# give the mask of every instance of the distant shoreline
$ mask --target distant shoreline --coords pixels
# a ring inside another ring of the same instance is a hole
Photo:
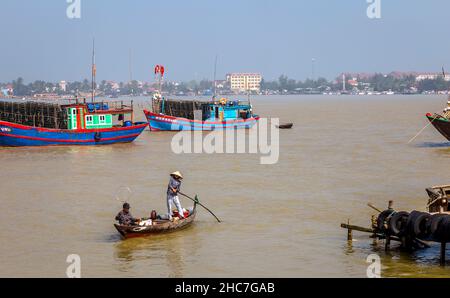
[[[404,94],[398,93],[396,94],[268,94],[252,95],[252,97],[317,97],[321,96],[322,97],[384,97],[388,96],[403,97],[426,96],[439,96],[450,95],[450,93],[428,93],[408,94]],[[31,101],[75,101],[74,97],[65,96],[59,97],[28,97],[12,96],[4,97],[0,96],[0,100]],[[140,99],[147,97],[151,100],[151,97],[147,95],[139,95],[135,96],[127,95],[123,95],[116,98],[102,97],[96,97],[96,100],[101,100],[110,101],[127,99],[132,100],[133,98]],[[186,96],[170,95],[166,95],[166,97],[185,98],[203,98],[208,97],[200,95],[198,96]],[[245,95],[235,95],[233,96],[226,96],[229,98],[247,96]],[[90,98],[86,98],[86,102],[90,100]],[[79,98],[79,100],[84,100],[84,96],[83,98]]]

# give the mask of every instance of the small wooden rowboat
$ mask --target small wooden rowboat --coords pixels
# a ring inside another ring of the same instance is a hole
[[[277,128],[282,129],[291,129],[293,127],[293,123],[285,123],[287,124],[282,124],[277,126]]]
[[[185,228],[189,226],[194,222],[196,215],[196,203],[194,207],[189,209],[190,213],[188,217],[184,219],[173,221],[162,219],[158,219],[153,221],[152,225],[146,226],[142,226],[136,225],[130,226],[115,224],[114,225],[123,238],[129,238],[144,237],[153,234],[158,234],[172,232],[180,230]]]

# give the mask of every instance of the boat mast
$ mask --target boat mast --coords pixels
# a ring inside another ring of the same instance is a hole
[[[216,54],[215,59],[214,73],[213,80],[214,78],[213,87],[213,101],[215,101],[217,93],[216,95],[216,81],[217,67],[217,63],[218,57]]]
[[[96,72],[95,55],[95,39],[93,39],[93,44],[92,61],[92,102],[94,102],[95,98],[96,80]]]
[[[134,90],[132,88],[133,75],[132,70],[132,51],[130,47],[129,54],[129,78],[130,82],[129,82],[131,89],[131,95],[133,98],[134,92]]]

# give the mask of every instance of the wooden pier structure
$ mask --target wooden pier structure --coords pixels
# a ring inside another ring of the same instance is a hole
[[[427,205],[427,212],[414,211],[410,212],[394,210],[394,201],[389,201],[387,210],[381,210],[370,203],[367,205],[379,214],[372,216],[370,228],[350,224],[351,223],[349,218],[346,223],[341,223],[341,228],[347,229],[347,241],[353,241],[353,231],[357,231],[371,234],[370,238],[385,240],[385,251],[389,250],[393,241],[399,242],[402,249],[408,250],[429,248],[431,242],[440,243],[440,264],[444,266],[446,263],[446,247],[448,242],[450,242],[450,210],[447,196],[450,194],[450,185],[436,186],[426,190],[430,198]]]

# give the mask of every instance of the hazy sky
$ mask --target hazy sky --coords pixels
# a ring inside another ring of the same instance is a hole
[[[366,12],[368,5],[366,0],[192,0],[81,0],[81,19],[69,19],[66,14],[67,0],[0,0],[0,81],[10,81],[21,75],[27,82],[38,79],[55,81],[64,80],[78,80],[90,77],[90,65],[93,36],[96,42],[98,80],[129,80],[129,52],[132,51],[133,79],[149,81],[153,79],[152,71],[155,64],[166,65],[168,80],[212,79],[214,70],[214,57],[218,55],[218,79],[230,72],[261,72],[267,80],[277,78],[281,73],[297,79],[309,78],[312,72],[311,59],[316,58],[315,74],[330,79],[342,72],[386,72],[397,70],[439,71],[442,65],[450,70],[450,0],[381,0],[381,19],[368,19]]]

